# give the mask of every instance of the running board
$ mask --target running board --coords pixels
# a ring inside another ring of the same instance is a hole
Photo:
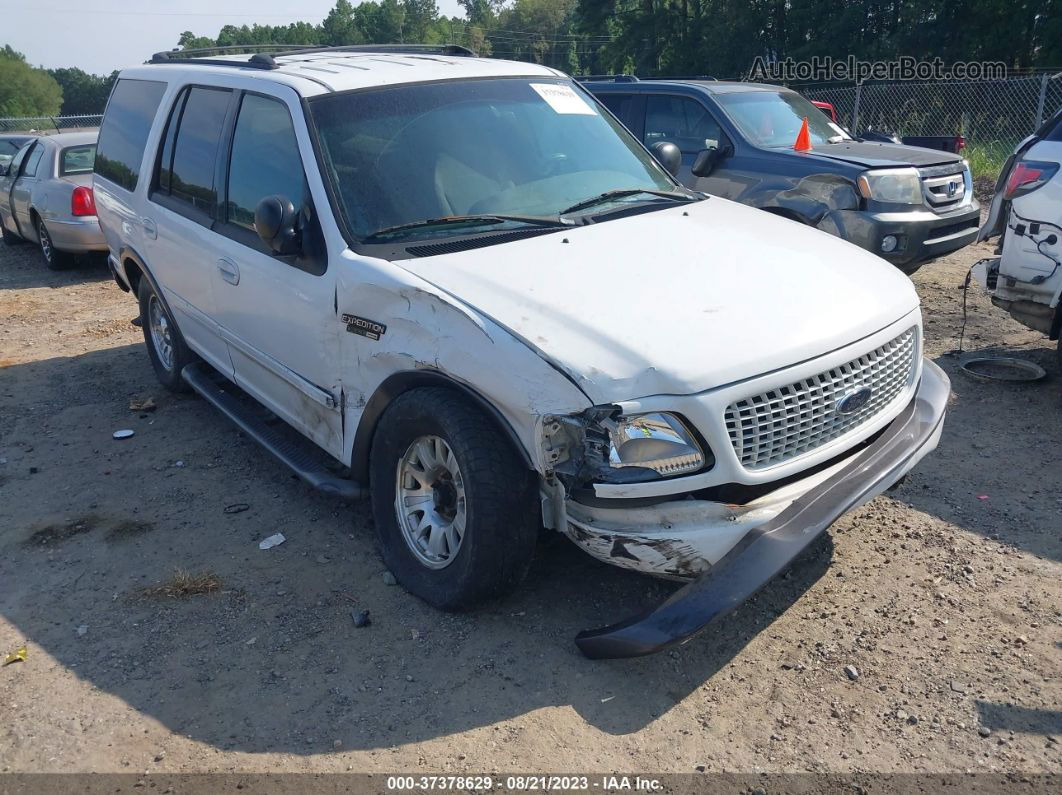
[[[230,419],[243,431],[306,482],[318,490],[348,500],[362,499],[368,494],[361,484],[351,480],[337,477],[326,469],[308,448],[311,443],[285,438],[283,434],[272,428],[252,412],[232,394],[226,390],[227,383],[218,383],[212,376],[212,370],[202,362],[185,366],[181,373],[183,380],[202,397]]]

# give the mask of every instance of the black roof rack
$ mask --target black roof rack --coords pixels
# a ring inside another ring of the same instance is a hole
[[[581,82],[595,81],[608,82],[628,82],[651,81],[686,80],[694,80],[715,81],[719,80],[713,76],[705,75],[687,75],[665,76],[638,77],[634,75],[622,74],[617,74],[613,75],[594,75],[580,76],[575,79]]]
[[[621,74],[607,74],[605,75],[589,75],[576,77],[577,81],[581,82],[596,81],[629,82],[638,82],[639,78],[635,75]]]
[[[718,81],[718,78],[708,75],[676,75],[672,76],[657,76],[640,78],[643,80],[668,81],[669,80],[693,80]]]
[[[325,47],[306,45],[236,45],[166,51],[155,53],[148,63],[153,64],[170,63],[193,64],[274,70],[284,65],[276,61],[276,57],[294,55],[335,52],[356,52],[390,54],[434,54],[454,56],[476,56],[475,52],[463,46],[451,44],[441,45],[404,44],[348,45]],[[248,60],[230,60],[211,56],[229,54],[244,54],[253,53]]]

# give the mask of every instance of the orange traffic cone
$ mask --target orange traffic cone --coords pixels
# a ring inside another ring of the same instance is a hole
[[[795,151],[806,152],[812,150],[809,131],[808,118],[804,116],[802,125],[793,147]]]

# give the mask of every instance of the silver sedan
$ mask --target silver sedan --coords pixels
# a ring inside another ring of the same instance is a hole
[[[26,240],[39,245],[49,268],[57,270],[69,266],[77,255],[95,251],[107,251],[107,246],[98,223],[92,187],[92,177],[98,131],[64,133],[38,137],[23,146],[6,166],[0,164],[0,225],[4,242],[10,245]]]

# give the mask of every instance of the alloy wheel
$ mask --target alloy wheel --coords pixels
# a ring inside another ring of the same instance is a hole
[[[395,506],[399,525],[404,539],[418,561],[430,569],[441,569],[451,564],[459,551],[465,531],[467,518],[465,483],[458,463],[448,443],[438,436],[426,435],[414,440],[398,463],[397,469]]]
[[[171,329],[168,318],[157,297],[153,294],[149,300],[149,315],[148,319],[152,342],[160,362],[167,371],[172,371],[174,366],[174,349]]]

